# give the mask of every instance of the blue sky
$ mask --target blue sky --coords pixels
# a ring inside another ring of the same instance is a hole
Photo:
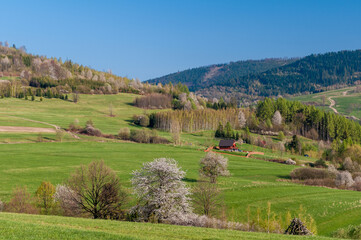
[[[104,0],[100,1],[72,1],[68,0],[54,1],[28,1],[12,0],[0,2],[1,10],[0,18],[1,24],[0,41],[7,41],[18,46],[25,45],[30,53],[69,59],[100,70],[110,69],[118,75],[145,80],[181,70],[211,64],[250,59],[258,59],[270,57],[298,57],[318,53],[348,49],[361,49],[361,1],[353,0],[344,1],[293,0],[282,1],[270,0],[251,0],[247,1],[235,0],[161,0],[143,1],[139,0],[119,1]]]

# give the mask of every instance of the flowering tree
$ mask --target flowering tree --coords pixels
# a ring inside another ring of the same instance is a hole
[[[240,128],[244,128],[246,126],[246,122],[245,113],[244,115],[243,111],[239,111],[238,117],[239,125]]]
[[[282,123],[282,117],[279,111],[277,110],[274,114],[272,118],[272,123],[273,125],[280,126]]]
[[[229,175],[229,171],[227,170],[228,164],[228,159],[218,154],[217,154],[210,152],[208,153],[207,153],[205,157],[201,159],[200,164],[201,165],[200,174],[205,177],[209,177],[211,183],[216,183],[217,177],[220,176],[227,176]]]
[[[189,201],[190,191],[182,180],[185,176],[185,172],[181,170],[177,163],[174,159],[160,158],[150,162],[144,163],[142,168],[133,172],[132,184],[138,199],[138,205],[132,209],[138,216],[139,220],[149,221],[152,217],[155,221],[163,222],[176,215],[190,213],[191,209]]]

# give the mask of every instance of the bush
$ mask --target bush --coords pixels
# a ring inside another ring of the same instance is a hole
[[[327,168],[328,167],[326,163],[323,159],[318,159],[320,160],[315,161],[314,165],[313,163],[314,167],[323,168]]]
[[[9,203],[5,205],[5,210],[9,212],[21,213],[34,214],[38,214],[39,212],[35,205],[36,200],[28,192],[26,187],[22,188],[18,187],[13,191],[13,195]]]
[[[101,131],[90,124],[87,124],[85,128],[80,132],[83,134],[85,134],[90,136],[94,136],[101,137],[102,135]]]
[[[333,237],[341,238],[354,239],[361,239],[361,225],[356,226],[352,225],[349,225],[348,227],[337,230],[334,234],[333,232]]]
[[[123,140],[130,140],[130,132],[129,128],[125,127],[126,128],[121,128],[118,134],[118,137]]]
[[[332,176],[329,171],[328,171],[321,169],[309,168],[306,167],[302,168],[298,168],[293,170],[290,175],[292,179],[302,180],[311,179],[323,179],[332,177]]]
[[[130,132],[130,140],[135,141],[133,142],[144,143],[162,144],[166,144],[171,142],[165,138],[158,136],[157,132],[144,129],[137,129],[139,130],[132,129]]]
[[[150,120],[148,116],[145,115],[141,117],[140,120],[139,125],[144,127],[148,127],[150,123]]]
[[[133,141],[140,143],[150,143],[150,136],[149,131],[143,129],[139,130],[133,130],[133,128],[130,132],[130,139]]]
[[[140,126],[147,127],[150,125],[150,118],[146,115],[133,115],[133,123]]]

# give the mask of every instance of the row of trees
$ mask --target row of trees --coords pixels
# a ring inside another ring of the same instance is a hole
[[[305,136],[311,137],[317,140],[331,141],[335,139],[343,141],[342,140],[350,138],[354,143],[361,143],[361,128],[360,124],[343,116],[335,114],[331,112],[325,112],[312,106],[305,105],[297,101],[291,101],[281,98],[274,100],[267,98],[263,101],[259,102],[256,109],[256,115],[260,123],[249,126],[251,129],[258,130],[263,126],[270,126],[274,125],[281,126],[287,126],[287,128],[295,133]]]

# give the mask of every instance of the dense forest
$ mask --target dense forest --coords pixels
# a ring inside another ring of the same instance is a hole
[[[152,83],[169,81],[180,82],[190,85],[190,89],[194,90],[206,97],[234,96],[240,99],[244,98],[253,99],[258,99],[255,96],[263,97],[285,95],[291,95],[303,93],[312,93],[354,84],[359,84],[361,79],[361,50],[347,51],[334,52],[323,54],[315,54],[299,59],[280,60],[274,59],[259,61],[248,61],[233,63],[226,65],[217,65],[192,69],[151,80]],[[206,77],[204,76],[210,76],[206,82],[202,80]]]
[[[180,82],[187,85],[191,91],[196,91],[213,85],[217,85],[218,83],[225,82],[229,79],[238,78],[252,74],[260,73],[270,69],[288,64],[293,62],[297,59],[276,59],[253,60],[231,62],[227,64],[221,64],[195,68],[171,74],[161,77],[146,81],[152,83],[159,83],[166,84],[170,82],[174,84]]]

